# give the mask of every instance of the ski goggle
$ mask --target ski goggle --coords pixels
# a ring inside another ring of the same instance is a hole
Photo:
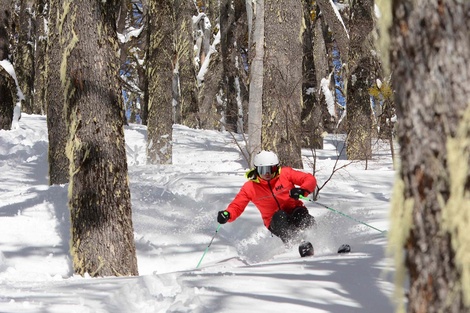
[[[256,168],[259,175],[272,174],[276,173],[278,170],[278,165],[274,165],[270,166],[257,166]]]

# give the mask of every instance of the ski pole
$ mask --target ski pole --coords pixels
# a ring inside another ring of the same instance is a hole
[[[321,203],[314,201],[313,200],[308,198],[301,195],[298,197],[303,200],[307,200],[308,201],[313,202],[323,207],[336,213],[346,217],[359,223],[378,231],[383,234],[386,234],[387,231],[381,230],[364,222],[354,218],[340,211],[336,210]]]
[[[209,244],[206,248],[199,262],[196,267],[196,268],[200,268],[199,267],[203,259],[212,243],[215,237],[220,229],[222,225],[223,224],[219,224]]]

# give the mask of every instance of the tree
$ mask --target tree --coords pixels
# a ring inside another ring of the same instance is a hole
[[[193,31],[195,34],[195,53],[194,57],[196,65],[198,85],[199,97],[198,101],[199,105],[198,115],[199,127],[206,129],[225,129],[222,123],[223,109],[222,101],[218,101],[221,97],[223,70],[220,49],[220,44],[217,43],[217,30],[212,27],[212,21],[216,21],[220,13],[220,5],[218,0],[212,0],[206,1],[198,0],[197,2],[199,11],[198,18],[193,21]],[[205,67],[206,61],[210,61],[207,67]],[[220,23],[223,28],[223,23]]]
[[[41,113],[41,108],[35,108],[34,101],[34,80],[35,72],[34,59],[35,41],[36,33],[34,15],[36,15],[35,8],[35,1],[19,0],[15,7],[17,10],[14,15],[15,19],[14,25],[16,26],[15,33],[17,40],[12,51],[18,83],[23,93],[25,98],[22,104],[22,110],[28,113]]]
[[[302,126],[300,135],[303,139],[303,146],[315,149],[323,149],[323,139],[322,134],[324,130],[323,121],[323,114],[326,110],[326,106],[321,105],[319,94],[315,91],[319,89],[319,83],[323,77],[327,76],[328,68],[326,57],[326,53],[325,42],[322,33],[320,18],[317,18],[317,6],[314,1],[308,0],[303,0],[303,9],[305,28],[303,35],[303,73],[302,96],[303,100],[302,115]]]
[[[192,18],[196,11],[192,1],[183,0],[173,1],[173,15],[171,20],[173,25],[173,47],[175,56],[172,63],[173,71],[173,97],[176,101],[175,114],[174,122],[195,128],[199,126],[198,117],[199,106],[198,97],[198,89],[194,64],[194,46],[192,22]]]
[[[265,0],[264,4],[265,18],[265,44],[263,90],[263,115],[262,144],[263,148],[277,152],[282,163],[293,167],[302,168],[301,149],[301,136],[299,136],[301,127],[302,83],[302,64],[303,50],[302,41],[303,23],[302,4],[300,0]]]
[[[117,10],[117,1],[88,0],[79,2],[73,1],[57,2],[51,0],[51,7],[61,8],[59,12],[61,30],[59,39],[62,47],[60,79],[64,90],[64,99],[68,138],[66,150],[70,163],[69,204],[71,215],[71,251],[75,273],[83,275],[87,273],[92,276],[138,275],[132,220],[123,125],[123,107],[118,78],[119,64],[115,14]]]
[[[15,97],[13,92],[15,89],[15,83],[12,77],[2,65],[0,65],[0,130],[10,130],[12,123]],[[11,13],[8,9],[11,1],[0,0],[1,11],[0,12],[0,61],[5,61],[9,60],[9,21]]]
[[[244,60],[245,52],[248,45],[247,39],[246,12],[246,5],[245,0],[222,0],[220,7],[221,50],[222,54],[223,76],[222,80],[224,93],[223,94],[225,102],[225,126],[227,130],[234,131],[240,133],[244,133],[244,125],[243,118],[246,113],[244,107],[248,101],[247,97],[248,95],[247,87],[245,83],[246,79]]]
[[[34,102],[32,106],[34,114],[44,114],[47,109],[45,92],[47,84],[46,81],[47,77],[46,66],[46,53],[48,41],[48,29],[47,27],[49,19],[49,2],[46,0],[37,0],[35,4],[35,10],[36,14],[34,19],[36,27],[35,28],[35,41],[34,58],[33,97]]]
[[[59,18],[61,10],[61,5],[55,1],[51,1],[49,9],[49,33],[47,43],[45,59],[45,84],[37,87],[37,93],[44,94],[45,98],[47,116],[48,136],[49,185],[68,183],[70,178],[69,173],[69,160],[66,154],[66,145],[68,136],[64,109],[67,101],[64,91],[64,85],[61,79],[61,64],[62,56],[65,51],[61,46],[62,44],[60,36],[62,24]]]
[[[428,0],[393,0],[393,19],[391,49],[392,82],[395,92],[395,101],[398,118],[398,137],[401,163],[393,197],[391,231],[389,236],[398,268],[397,273],[403,273],[403,264],[407,268],[409,277],[408,312],[470,312],[470,260],[468,256],[470,240],[468,235],[470,204],[470,104],[468,96],[470,92],[470,41],[468,36],[470,29],[470,2],[453,0],[448,1]]]
[[[371,139],[372,141],[372,113],[370,101],[369,89],[375,81],[374,77],[377,62],[374,61],[375,58],[372,52],[374,48],[372,39],[370,35],[374,27],[373,10],[374,0],[354,0],[350,9],[349,28],[349,36],[350,36],[347,60],[348,60],[346,75],[345,85],[347,100],[347,122],[348,126],[347,147],[347,155],[349,160],[367,160],[371,158],[372,154]]]
[[[342,91],[347,103],[347,129],[348,133],[347,146],[347,153],[348,159],[357,159],[366,160],[371,157],[371,133],[372,127],[369,89],[374,81],[371,72],[375,73],[374,67],[377,63],[372,53],[373,48],[371,36],[371,32],[374,28],[373,11],[373,0],[363,0],[351,1],[346,21],[340,16],[338,10],[331,0],[319,0],[318,3],[333,34],[334,40],[341,59],[342,66],[341,70],[344,86]]]
[[[262,132],[262,113],[264,70],[264,57],[265,20],[265,11],[264,0],[258,0],[253,17],[254,22],[252,30],[253,32],[250,43],[250,52],[249,56],[251,65],[250,68],[249,105],[248,118],[248,153],[250,156],[250,165],[252,164],[255,153],[259,152],[262,148],[261,136]],[[247,6],[247,10],[251,10],[251,6]],[[250,26],[253,23],[249,22]]]
[[[148,32],[147,73],[147,82],[148,86],[145,95],[148,108],[148,134],[147,161],[151,164],[166,164],[171,163],[172,157],[172,150],[171,146],[172,136],[172,127],[174,119],[172,108],[173,104],[173,72],[172,61],[174,57],[173,42],[173,31],[171,22],[168,21],[168,17],[172,15],[172,2],[167,0],[162,1],[149,1],[148,20]]]
[[[146,83],[144,62],[147,46],[145,21],[147,16],[146,11],[145,1],[135,0],[120,0],[118,13],[117,28],[119,40],[120,64],[120,78],[122,87],[126,113],[130,113],[128,121],[133,123],[138,122],[147,123],[147,109],[143,102]],[[136,119],[140,116],[140,120]]]

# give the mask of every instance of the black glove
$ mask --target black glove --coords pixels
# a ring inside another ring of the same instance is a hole
[[[289,191],[289,193],[290,197],[294,199],[298,200],[300,196],[304,196],[309,193],[309,191],[301,188],[294,188]]]
[[[219,222],[217,223],[224,224],[230,219],[230,213],[227,211],[219,211],[217,216],[217,220]]]

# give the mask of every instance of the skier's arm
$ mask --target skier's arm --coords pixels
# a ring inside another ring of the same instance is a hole
[[[227,211],[228,211],[230,215],[230,220],[229,218],[228,222],[232,222],[236,220],[244,211],[246,207],[250,201],[251,200],[246,191],[245,188],[242,187],[239,192],[228,206],[226,210]]]
[[[312,193],[315,189],[317,185],[317,182],[315,177],[311,174],[291,169],[290,172],[290,179],[294,184],[300,186],[298,187],[305,190],[309,192],[307,193]]]

